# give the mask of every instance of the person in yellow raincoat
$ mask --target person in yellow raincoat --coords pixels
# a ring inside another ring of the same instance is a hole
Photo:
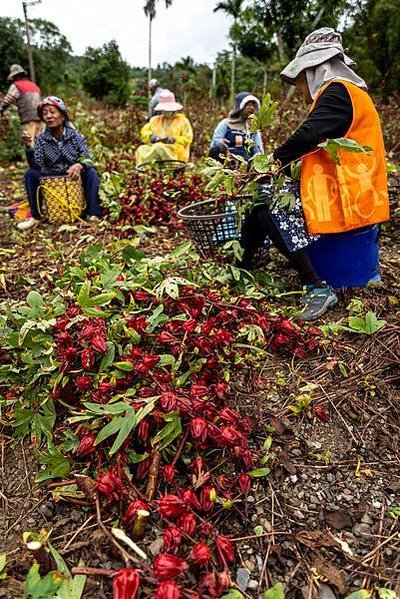
[[[136,164],[138,165],[154,161],[173,160],[179,160],[188,163],[190,151],[190,145],[193,139],[193,133],[191,125],[189,121],[185,115],[179,112],[183,108],[182,105],[175,101],[175,97],[173,93],[168,90],[164,90],[160,95],[159,102],[155,108],[159,114],[151,118],[141,130],[141,138],[144,144],[138,147],[135,154]]]

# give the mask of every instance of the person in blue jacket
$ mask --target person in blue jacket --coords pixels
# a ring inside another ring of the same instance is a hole
[[[229,153],[232,157],[239,156],[246,159],[250,159],[256,155],[264,152],[263,144],[260,132],[250,133],[250,116],[257,113],[260,108],[260,102],[257,97],[247,92],[239,92],[235,99],[235,107],[230,113],[228,117],[219,122],[215,130],[211,141],[209,155],[210,157],[222,161],[222,157]]]

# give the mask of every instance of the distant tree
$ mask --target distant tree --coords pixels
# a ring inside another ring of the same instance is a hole
[[[38,84],[47,91],[58,90],[65,82],[70,62],[71,47],[67,39],[59,30],[57,26],[48,21],[40,19],[32,19],[30,23],[33,51]],[[25,41],[25,30],[23,22],[19,19],[0,18],[0,79],[3,86],[7,84],[6,80],[11,64],[18,63],[28,70],[28,62]]]
[[[358,64],[358,71],[367,81],[370,87],[382,92],[385,97],[394,92],[400,92],[400,0],[363,0],[358,2],[350,15],[352,24],[343,32],[346,44],[349,48],[349,53],[354,57]]]
[[[234,34],[237,27],[237,23],[245,0],[224,0],[219,2],[218,2],[214,9],[214,12],[222,11],[233,18],[233,25],[230,34],[232,42],[232,50],[231,73],[231,86],[230,90],[231,102],[234,103],[235,91],[235,81],[236,59],[236,38]]]
[[[131,70],[129,65],[122,59],[117,42],[113,40],[105,44],[100,48],[87,48],[83,61],[82,72],[82,80],[84,88],[91,96],[97,99],[103,100],[112,105],[123,105],[128,101],[130,94],[130,89],[129,82],[131,75]]]
[[[15,19],[0,17],[0,54],[1,58],[0,65],[0,77],[1,87],[4,88],[7,84],[7,78],[11,64],[16,63],[21,64],[24,68],[28,68],[28,63],[24,40],[21,30],[20,25],[21,22]]]

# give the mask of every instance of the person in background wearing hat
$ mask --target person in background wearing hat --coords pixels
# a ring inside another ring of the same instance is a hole
[[[144,144],[137,148],[135,156],[137,165],[148,163],[154,161],[177,160],[185,162],[189,161],[190,147],[193,137],[193,133],[191,125],[186,116],[179,112],[183,109],[182,105],[176,102],[174,94],[168,90],[163,90],[160,96],[160,100],[154,109],[161,114],[152,117],[141,130],[141,138]]]
[[[228,153],[234,156],[241,156],[242,158],[249,159],[256,155],[264,152],[262,139],[260,132],[250,133],[250,116],[257,113],[260,108],[260,102],[258,98],[246,92],[240,92],[235,99],[235,108],[230,112],[229,117],[219,122],[215,130],[211,141],[209,155],[212,158],[219,160]]]
[[[301,178],[296,192],[297,202],[293,211],[269,209],[267,202],[253,211],[246,224],[247,230],[252,230],[252,237],[247,235],[248,244],[244,244],[244,267],[248,266],[258,244],[267,235],[298,272],[306,292],[303,299],[304,309],[298,316],[304,320],[315,320],[337,303],[337,297],[329,287],[321,281],[310,260],[306,249],[313,235],[338,234],[371,226],[389,219],[389,210],[384,143],[378,114],[368,93],[366,82],[353,71],[355,63],[345,54],[340,34],[329,28],[321,28],[308,35],[294,58],[281,73],[282,79],[300,90],[311,107],[308,117],[301,125],[271,156],[282,168],[301,159]],[[326,151],[318,146],[323,140],[347,137],[373,149],[368,153],[340,152],[340,165],[335,164]]]
[[[0,112],[1,116],[11,105],[16,105],[21,123],[22,129],[22,133],[26,132],[34,139],[36,135],[43,130],[43,124],[40,120],[37,113],[37,107],[41,98],[41,93],[39,87],[28,78],[25,70],[21,65],[13,64],[10,69],[9,75],[7,79],[12,82],[3,100],[0,105]]]
[[[166,90],[161,87],[157,79],[151,79],[149,83],[149,89],[152,95],[150,102],[150,106],[149,119],[156,115],[157,113],[156,107],[159,102],[160,96],[162,92]]]
[[[68,176],[75,180],[81,177],[87,207],[85,212],[89,221],[97,221],[102,213],[98,192],[100,180],[91,160],[85,138],[71,126],[64,101],[60,98],[53,96],[48,96],[37,106],[37,113],[46,126],[45,130],[36,136],[34,148],[32,136],[26,132],[22,135],[30,168],[25,172],[25,185],[32,216],[16,226],[21,230],[27,230],[40,224],[40,215],[37,203],[37,192],[41,177],[48,176]]]

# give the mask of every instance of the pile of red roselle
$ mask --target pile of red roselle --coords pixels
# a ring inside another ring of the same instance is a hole
[[[159,173],[143,174],[135,173],[126,178],[126,187],[122,196],[117,199],[122,208],[120,218],[122,222],[131,224],[164,225],[181,228],[182,224],[177,218],[177,213],[180,208],[189,204],[205,200],[205,190],[206,183],[199,174],[185,174],[175,175]]]
[[[104,512],[117,511],[126,533],[137,539],[144,533],[152,535],[151,522],[163,527],[163,550],[155,559],[139,568],[122,570],[113,578],[114,598],[136,597],[139,588],[146,589],[146,596],[159,598],[220,597],[230,586],[229,568],[235,559],[234,549],[228,537],[221,533],[221,512],[243,502],[251,486],[251,471],[256,468],[260,454],[249,446],[251,422],[227,405],[232,390],[224,375],[234,364],[236,369],[244,367],[244,349],[235,346],[235,338],[245,326],[256,325],[263,330],[268,348],[303,357],[316,348],[315,329],[302,330],[283,318],[271,319],[261,314],[246,299],[233,306],[222,303],[219,293],[182,287],[180,299],[168,297],[163,300],[163,318],[155,328],[150,317],[160,301],[141,290],[131,293],[132,312],[107,319],[82,316],[79,306],[71,305],[53,327],[60,373],[53,391],[53,398],[60,401],[59,414],[68,406],[76,413],[87,414],[83,402],[108,406],[119,398],[137,413],[146,413],[126,436],[116,455],[110,455],[110,434],[100,443],[96,440],[100,427],[111,426],[114,418],[110,412],[100,423],[98,416],[77,426],[74,431],[79,441],[73,453],[74,459],[88,462]],[[122,352],[114,366],[98,370],[111,345],[117,344]]]

